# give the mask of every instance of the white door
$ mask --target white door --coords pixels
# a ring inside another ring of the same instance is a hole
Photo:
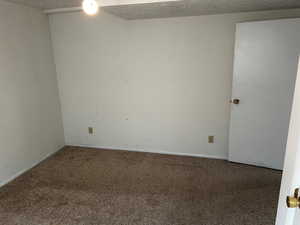
[[[240,100],[239,105],[232,104],[229,144],[229,160],[235,162],[243,163],[277,169],[282,169],[284,159],[286,142],[288,133],[289,121],[296,76],[298,55],[300,52],[300,19],[283,19],[285,20],[264,21],[244,23],[238,24],[236,28],[236,41],[234,65],[233,88],[232,97]]]
[[[276,225],[300,225],[300,208],[296,209],[291,209],[287,208],[286,199],[287,196],[292,195],[295,189],[300,187],[300,60],[299,62],[297,80],[296,84],[294,97],[291,117],[287,144],[285,160],[284,165],[283,175],[279,200],[278,210],[277,215]]]

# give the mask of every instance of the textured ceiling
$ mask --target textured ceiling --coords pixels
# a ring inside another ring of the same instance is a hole
[[[130,5],[108,6],[102,8],[104,10],[122,18],[129,19],[159,18],[166,17],[193,16],[197,15],[216,14],[225,13],[242,12],[266,10],[296,8],[300,8],[300,0],[183,0],[175,2],[153,3]],[[81,0],[7,0],[12,2],[19,3],[43,9],[50,9],[70,7],[77,7],[81,5]]]
[[[266,10],[281,9],[296,8],[300,8],[300,0],[183,0],[178,2],[160,3],[134,5],[116,6],[112,6],[104,7],[106,11],[123,18],[130,19],[156,18],[163,17],[195,16],[197,15],[216,14],[225,13],[242,12],[255,11]]]
[[[82,0],[5,0],[7,1],[21,4],[29,6],[36,8],[44,9],[68,8],[71,7],[76,7],[81,6],[81,4]]]

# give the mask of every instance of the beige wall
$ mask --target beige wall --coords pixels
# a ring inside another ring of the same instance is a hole
[[[64,144],[63,132],[56,77],[55,68],[53,61],[50,38],[48,20],[47,16],[36,10],[29,8],[8,3],[1,0],[0,7],[0,112],[0,186],[4,184],[50,154],[61,148]]]
[[[198,155],[226,158],[228,154],[228,136],[230,112],[229,100],[231,95],[232,72],[235,30],[235,23],[246,21],[295,17],[300,16],[300,10],[277,11],[231,14],[194,17],[161,19],[126,21],[102,12],[97,17],[88,17],[81,13],[58,14],[50,16],[51,30],[57,68],[65,134],[66,144],[93,146],[111,148]],[[94,127],[95,135],[88,135],[87,129],[88,125]],[[215,135],[215,144],[208,144],[208,135]]]

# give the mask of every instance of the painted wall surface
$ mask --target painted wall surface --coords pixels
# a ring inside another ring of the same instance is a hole
[[[88,17],[82,13],[57,14],[50,16],[50,24],[57,69],[65,132],[66,143],[72,145],[81,145],[123,149],[203,155],[227,158],[228,154],[228,136],[230,112],[229,100],[231,95],[235,28],[237,22],[281,18],[300,17],[300,10],[275,11],[177,18],[126,21],[102,12],[98,16]],[[208,144],[208,135],[215,135],[215,144]],[[92,135],[88,134],[88,126],[93,126],[96,132]]]
[[[55,68],[51,47],[48,18],[43,14],[37,10],[1,1],[0,2],[0,114],[0,186],[38,162],[50,154],[61,148],[64,144],[64,140],[60,106]]]

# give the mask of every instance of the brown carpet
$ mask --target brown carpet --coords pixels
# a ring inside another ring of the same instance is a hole
[[[274,225],[277,201],[281,177],[281,173],[273,170],[231,163],[222,160],[218,160],[133,152],[100,150],[72,147],[67,147],[36,167],[0,189],[0,225],[7,225],[167,225]]]

